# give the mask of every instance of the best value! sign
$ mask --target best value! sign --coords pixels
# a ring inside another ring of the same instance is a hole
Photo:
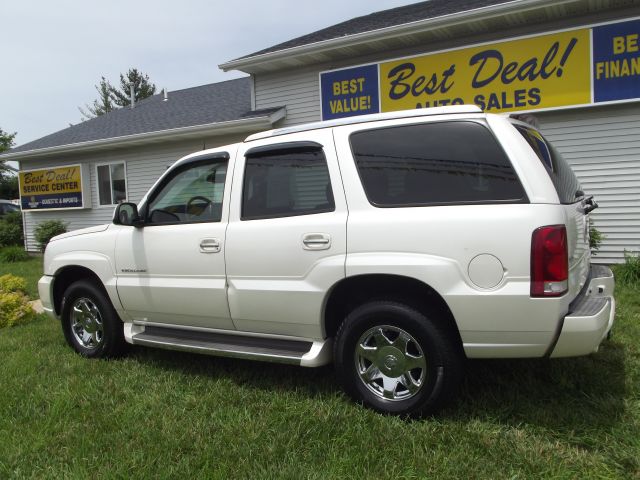
[[[72,166],[56,167],[47,169],[24,171],[19,171],[19,177],[21,204],[23,210],[63,209],[70,208],[85,208],[83,200],[82,177],[82,169],[80,165],[70,165]]]
[[[640,19],[553,33],[393,60],[386,62],[321,73],[322,119],[331,119],[363,114],[460,104],[475,104],[488,113],[558,108],[569,106],[640,99],[640,62],[639,45]]]

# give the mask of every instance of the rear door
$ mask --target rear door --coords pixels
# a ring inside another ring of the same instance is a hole
[[[233,197],[225,247],[229,303],[232,319],[238,330],[322,339],[322,313],[326,292],[345,275],[347,208],[331,130],[326,129],[318,132],[271,138],[246,144],[238,152],[232,187]]]
[[[588,278],[590,265],[589,230],[589,223],[585,208],[586,204],[586,198],[577,178],[569,165],[555,148],[534,128],[520,124],[515,124],[516,128],[529,144],[545,167],[554,185],[566,217],[569,263],[569,293],[574,297],[578,294]]]

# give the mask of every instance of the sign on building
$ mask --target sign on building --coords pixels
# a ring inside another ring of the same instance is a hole
[[[41,210],[79,208],[86,208],[90,207],[89,195],[86,199],[82,192],[89,192],[88,179],[84,177],[82,165],[70,165],[44,169],[23,171],[19,171],[20,196],[22,210]],[[83,188],[86,183],[87,189]]]
[[[545,34],[397,59],[385,62],[320,73],[323,120],[363,114],[452,105],[475,104],[485,111],[493,113],[547,109],[625,101],[640,99],[640,19]]]

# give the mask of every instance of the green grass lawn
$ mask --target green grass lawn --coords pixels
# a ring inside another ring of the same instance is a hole
[[[618,315],[613,338],[605,343],[598,354],[579,359],[547,360],[470,361],[460,400],[435,418],[413,421],[379,415],[350,402],[337,387],[331,368],[309,369],[140,348],[121,360],[93,361],[80,358],[66,346],[58,323],[41,315],[32,324],[0,330],[0,478],[369,478],[632,478],[640,478],[640,296],[637,289],[618,288]]]
[[[43,267],[43,257],[40,255],[30,257],[27,261],[11,263],[0,263],[0,275],[11,274],[25,278],[27,285],[27,293],[32,300],[39,299],[37,288],[37,283],[42,275]]]

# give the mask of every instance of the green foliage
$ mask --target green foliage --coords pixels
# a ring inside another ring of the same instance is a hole
[[[17,245],[21,245],[24,243],[23,230],[22,217],[20,212],[13,212],[3,216],[0,220],[0,247]]]
[[[100,82],[95,87],[99,95],[98,99],[94,100],[91,105],[86,105],[86,111],[79,106],[79,109],[83,116],[83,120],[85,120],[105,114],[117,108],[113,101],[111,91],[112,87],[103,75]]]
[[[5,199],[14,199],[19,197],[19,188],[18,177],[15,175],[2,175],[0,172],[0,198]]]
[[[34,237],[41,251],[44,251],[51,238],[66,232],[67,228],[66,224],[60,220],[50,220],[39,223],[34,230]]]
[[[0,277],[0,292],[9,293],[26,293],[26,282],[24,278],[20,277],[10,274],[5,274]]]
[[[11,148],[14,144],[14,140],[17,132],[11,133],[6,132],[0,127],[0,153]]]
[[[28,254],[23,247],[19,246],[11,246],[0,250],[0,261],[7,263],[13,263],[26,261],[30,258]]]
[[[25,279],[27,287],[26,292],[30,299],[34,300],[39,298],[37,284],[43,273],[43,264],[41,255],[29,255],[29,258],[24,261],[20,261],[13,263],[4,262],[0,258],[0,275],[9,273],[21,277]],[[0,479],[2,476],[0,473]]]
[[[23,278],[8,274],[0,276],[0,328],[8,327],[27,322],[34,317],[34,312],[25,293],[26,291],[26,283]]]
[[[589,242],[592,255],[596,255],[598,250],[600,249],[602,243],[606,236],[599,231],[595,226],[595,224],[589,216]]]
[[[0,222],[0,247],[20,245],[23,241],[23,235],[22,228],[19,226],[8,224],[4,222]]]
[[[149,76],[132,67],[126,74],[120,74],[120,85],[119,89],[114,87],[110,88],[111,97],[115,104],[122,107],[130,105],[130,85],[133,84],[134,88],[134,97],[136,102],[155,94],[156,86],[149,81]]]
[[[6,293],[0,292],[0,328],[9,327],[28,322],[34,317],[34,313],[33,309],[29,303],[28,297],[20,293]]]
[[[640,254],[634,254],[625,250],[624,255],[625,260],[623,264],[616,265],[614,269],[616,283],[624,285],[639,287],[640,285]]]
[[[23,225],[22,220],[22,215],[20,211],[15,211],[17,212],[12,212],[8,213],[2,217],[1,221],[7,224],[14,225],[22,226]]]
[[[156,90],[155,84],[151,83],[148,75],[141,72],[134,68],[130,68],[126,74],[120,74],[120,83],[119,87],[114,87],[103,75],[100,82],[95,87],[99,94],[99,98],[93,101],[92,105],[86,105],[86,110],[80,107],[79,109],[83,116],[83,120],[85,120],[105,114],[119,107],[130,106],[130,85],[134,85],[134,97],[136,102],[151,96],[155,94]]]
[[[11,133],[5,132],[1,127],[0,129],[0,153],[10,149],[14,144],[14,140],[17,132]],[[3,160],[0,164],[0,179],[4,177],[9,170],[5,164]],[[1,198],[15,198],[13,197],[0,197]]]

